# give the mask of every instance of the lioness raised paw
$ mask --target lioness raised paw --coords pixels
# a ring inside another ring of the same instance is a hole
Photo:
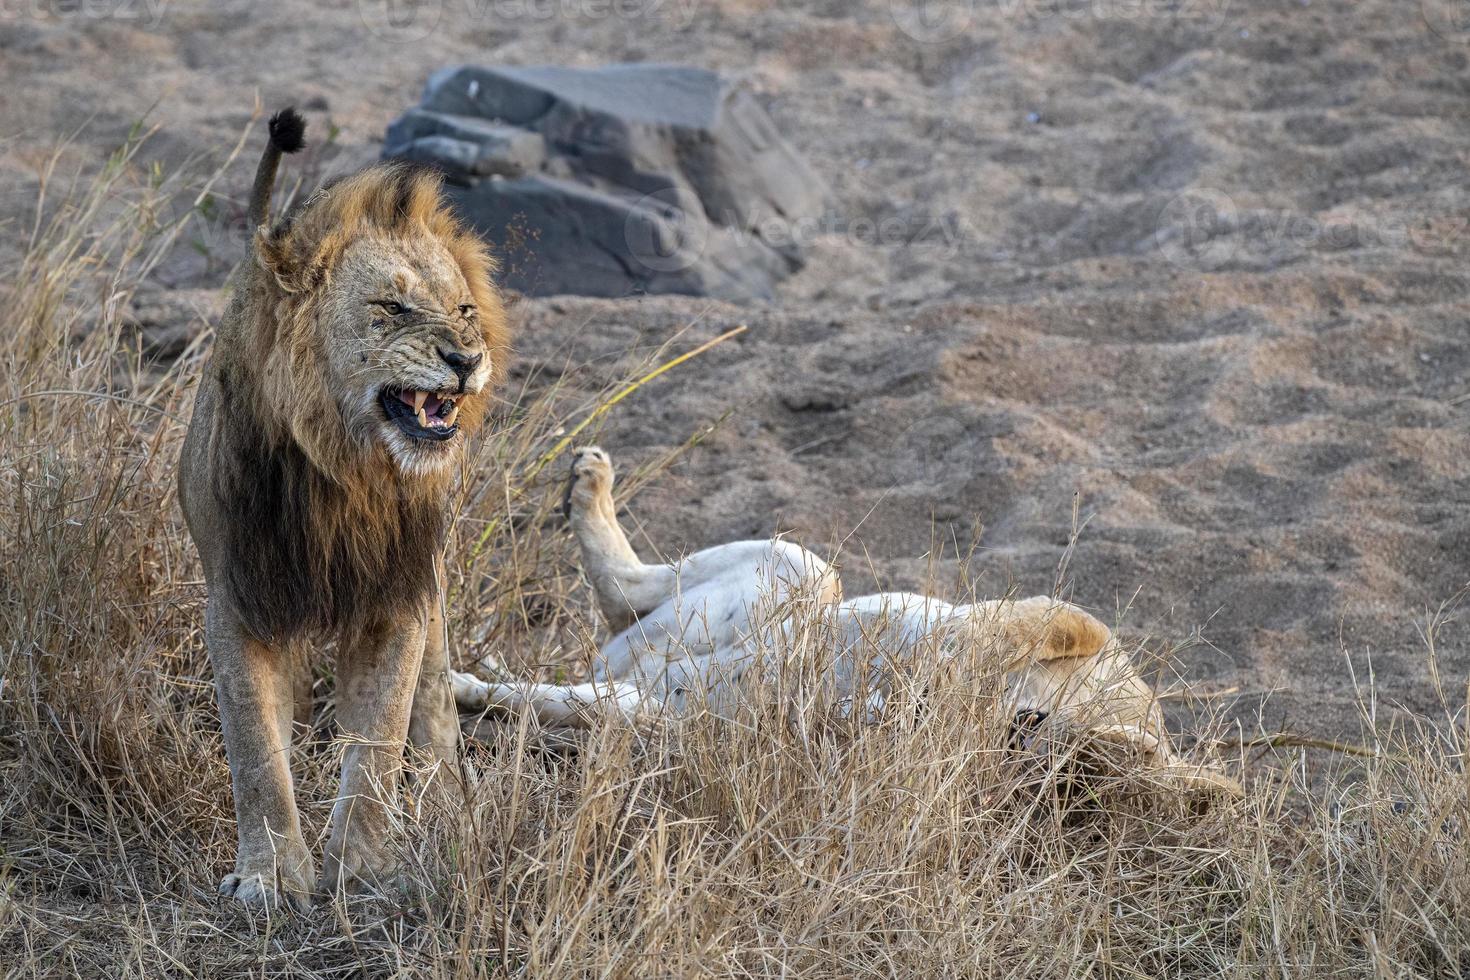
[[[569,520],[574,509],[586,510],[604,496],[610,499],[614,478],[613,470],[609,455],[598,446],[581,447],[574,452],[563,503],[563,513]]]

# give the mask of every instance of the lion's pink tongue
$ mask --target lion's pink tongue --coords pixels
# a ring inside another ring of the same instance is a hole
[[[428,427],[432,426],[445,427],[452,425],[457,414],[456,408],[450,401],[430,392],[419,390],[402,390],[397,393],[398,400],[409,408],[418,419],[421,426]]]
[[[423,407],[424,411],[430,415],[437,414],[443,405],[443,399],[430,392],[422,392],[418,390],[402,390],[397,395],[399,401],[413,409],[417,409],[416,401],[421,394],[424,398]]]

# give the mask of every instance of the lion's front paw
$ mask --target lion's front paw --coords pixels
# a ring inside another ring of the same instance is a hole
[[[272,868],[257,872],[237,871],[226,875],[219,886],[219,894],[224,897],[232,897],[249,907],[260,908],[286,908],[296,912],[303,912],[311,906],[311,885],[309,872],[305,875],[287,875]]]
[[[360,844],[348,848],[346,853],[339,859],[328,853],[318,888],[324,893],[333,894],[343,891],[349,894],[376,893],[391,893],[400,876],[400,866],[383,848],[366,844]]]
[[[564,512],[568,518],[573,510],[586,507],[603,495],[610,496],[614,480],[613,469],[609,455],[598,446],[587,446],[574,451],[564,504]]]

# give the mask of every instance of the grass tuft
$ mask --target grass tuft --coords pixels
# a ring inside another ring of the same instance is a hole
[[[798,698],[776,698],[725,723],[697,717],[640,733],[615,724],[557,741],[519,717],[477,723],[469,759],[481,778],[474,805],[459,813],[420,812],[406,795],[400,817],[405,883],[398,894],[293,916],[252,914],[214,896],[235,844],[230,789],[202,636],[203,580],[174,498],[174,467],[209,336],[207,323],[176,360],[152,361],[129,330],[127,305],[197,210],[166,223],[170,201],[206,201],[217,174],[164,177],[139,165],[137,135],[99,173],[60,188],[48,164],[23,250],[0,277],[0,867],[0,972],[7,976],[1014,976],[1462,976],[1470,971],[1470,783],[1464,774],[1465,712],[1434,728],[1378,730],[1365,688],[1362,757],[1269,740],[1236,740],[1253,751],[1245,800],[1203,808],[1156,792],[1127,772],[1071,791],[1067,752],[1016,758],[985,698],[944,697],[868,726],[824,721]],[[575,678],[594,642],[593,608],[556,509],[558,470],[546,462],[574,437],[590,437],[619,397],[654,378],[678,353],[660,349],[625,365],[625,384],[589,392],[560,377],[529,376],[507,397],[501,431],[483,442],[462,486],[450,555],[450,637],[460,667],[492,655],[506,672]],[[292,750],[304,816],[319,848],[335,778],[328,661],[322,667],[317,728]],[[821,637],[796,635],[807,656],[821,657]],[[657,475],[657,465],[624,482],[626,494]]]

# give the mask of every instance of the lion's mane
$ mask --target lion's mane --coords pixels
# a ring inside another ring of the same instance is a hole
[[[433,587],[437,556],[444,542],[452,467],[405,480],[381,446],[367,451],[343,423],[322,384],[311,379],[322,345],[321,317],[331,315],[332,273],[337,260],[358,235],[432,234],[459,264],[479,308],[486,349],[500,355],[508,348],[504,310],[491,283],[494,264],[483,243],[456,220],[443,203],[437,174],[405,165],[382,165],[324,187],[274,228],[262,228],[256,241],[257,264],[239,285],[229,317],[249,340],[244,355],[220,366],[214,378],[219,421],[210,449],[211,488],[223,520],[225,569],[245,627],[262,639],[382,622],[421,600]],[[492,382],[481,395],[464,398],[461,427],[469,437],[485,418],[489,394],[503,379],[505,356],[494,356]],[[290,371],[267,372],[283,348]],[[292,416],[315,420],[306,432],[287,423]]]

